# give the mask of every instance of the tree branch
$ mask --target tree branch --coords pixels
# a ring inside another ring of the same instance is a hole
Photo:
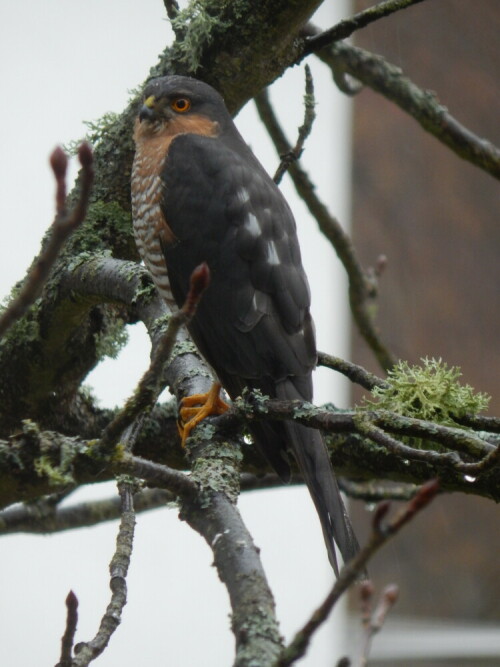
[[[66,599],[67,616],[65,632],[64,633],[61,642],[61,654],[59,663],[57,663],[56,667],[71,667],[71,657],[77,625],[78,617],[78,600],[73,591],[70,591]]]
[[[304,118],[303,123],[299,128],[297,141],[294,147],[287,153],[281,155],[281,161],[273,178],[274,182],[278,185],[281,181],[283,176],[289,168],[292,163],[299,160],[304,149],[304,145],[305,141],[310,134],[316,116],[315,111],[315,106],[314,87],[313,80],[309,66],[306,64],[305,72]]]
[[[38,502],[12,506],[0,513],[0,534],[28,533],[37,534],[50,534],[78,528],[95,526],[101,523],[118,519],[121,515],[121,502],[119,497],[114,496],[107,499],[81,503],[59,508],[50,503],[46,503],[43,498]],[[136,513],[138,513],[165,506],[167,503],[174,502],[177,496],[172,492],[155,488],[141,490],[134,495],[134,506]]]
[[[98,631],[95,637],[88,642],[77,644],[74,649],[75,657],[72,663],[72,667],[85,667],[102,653],[108,644],[112,635],[121,621],[122,612],[127,600],[127,592],[126,579],[131,557],[135,525],[135,516],[133,502],[133,486],[130,482],[122,481],[118,484],[121,502],[121,520],[116,545],[116,550],[109,566],[110,574],[110,586],[112,591],[111,600],[103,617]]]
[[[152,357],[150,366],[141,379],[132,397],[127,400],[124,407],[116,416],[103,432],[98,448],[104,452],[110,452],[125,429],[146,409],[151,409],[164,387],[161,381],[164,367],[172,353],[180,328],[188,324],[195,312],[203,293],[210,283],[210,274],[207,263],[203,263],[193,270],[190,280],[190,288],[185,303],[181,309],[169,317],[167,329],[157,345],[153,347]]]
[[[361,583],[360,592],[362,611],[362,620],[365,633],[362,653],[358,663],[359,667],[366,667],[370,650],[374,635],[378,633],[382,628],[387,615],[397,601],[399,594],[399,588],[394,584],[386,586],[382,592],[378,603],[374,611],[372,611],[372,602],[374,591],[373,584],[369,581]]]
[[[282,647],[281,639],[275,613],[274,599],[261,564],[258,551],[236,508],[223,493],[217,493],[208,495],[205,505],[184,505],[182,515],[194,529],[202,535],[214,553],[214,562],[221,580],[226,586],[229,594],[232,611],[232,628],[236,642],[236,652],[235,667],[247,667],[272,664]]]
[[[424,0],[385,0],[356,14],[349,18],[341,21],[330,29],[313,36],[306,38],[303,48],[303,57],[311,53],[314,53],[335,42],[345,39],[350,36],[356,31],[372,23],[398,11],[419,3]]]
[[[56,261],[65,242],[77,227],[81,225],[85,217],[90,196],[90,192],[94,176],[92,152],[88,144],[82,143],[77,151],[82,168],[81,175],[81,189],[75,205],[70,211],[66,210],[66,180],[67,158],[62,149],[56,147],[51,156],[50,161],[56,182],[56,217],[53,223],[50,236],[39,255],[31,266],[19,292],[0,317],[0,337],[2,337],[15,321],[22,317],[28,308],[40,294],[53,266]]]
[[[495,178],[500,178],[500,149],[487,140],[479,137],[464,126],[441,105],[433,92],[419,88],[410,79],[403,75],[401,69],[391,64],[384,58],[357,47],[341,43],[337,43],[318,51],[316,55],[338,74],[339,68],[393,102],[401,109],[415,119],[423,129],[434,136],[461,158],[470,162]],[[307,30],[317,30],[308,26]]]
[[[322,352],[318,352],[318,366],[326,367],[341,373],[345,376],[352,382],[370,391],[376,387],[384,387],[387,383],[383,380],[375,375],[367,371],[362,367],[353,363],[335,356]]]

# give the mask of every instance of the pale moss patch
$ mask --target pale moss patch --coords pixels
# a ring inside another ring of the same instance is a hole
[[[184,35],[182,41],[177,41],[175,45],[178,59],[186,64],[191,72],[195,72],[199,66],[202,53],[213,38],[216,31],[229,27],[228,23],[221,20],[215,11],[213,15],[208,12],[209,6],[206,0],[192,0],[186,9],[181,10],[171,22],[173,28],[176,33]]]
[[[119,114],[112,112],[105,112],[99,119],[91,121],[83,121],[83,124],[88,128],[83,139],[71,140],[64,145],[63,148],[66,153],[71,156],[75,156],[78,154],[78,150],[82,142],[85,141],[89,143],[95,147],[100,143],[115,126],[119,119]]]
[[[400,361],[388,374],[385,386],[373,388],[372,394],[375,400],[364,399],[364,407],[387,410],[399,414],[450,426],[457,426],[455,419],[468,414],[475,415],[487,409],[490,399],[487,394],[475,391],[469,384],[460,384],[459,379],[462,375],[461,369],[455,366],[450,367],[441,359],[423,358],[420,365],[410,365],[405,361]]]

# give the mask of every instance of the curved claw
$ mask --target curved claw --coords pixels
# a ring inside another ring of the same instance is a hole
[[[195,426],[208,416],[224,414],[230,407],[227,403],[222,400],[219,395],[221,387],[221,383],[214,383],[208,392],[204,394],[195,394],[182,399],[179,414],[178,428],[181,439],[181,444],[184,448],[187,439]]]

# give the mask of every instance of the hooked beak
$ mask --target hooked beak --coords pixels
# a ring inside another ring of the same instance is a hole
[[[141,123],[144,120],[152,121],[156,119],[156,114],[155,107],[156,101],[155,97],[152,95],[146,98],[139,112],[139,119]]]

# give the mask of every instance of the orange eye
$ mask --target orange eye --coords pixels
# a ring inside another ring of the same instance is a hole
[[[175,111],[179,113],[184,113],[188,111],[191,107],[191,103],[189,99],[183,97],[175,99],[171,102],[171,108]]]

